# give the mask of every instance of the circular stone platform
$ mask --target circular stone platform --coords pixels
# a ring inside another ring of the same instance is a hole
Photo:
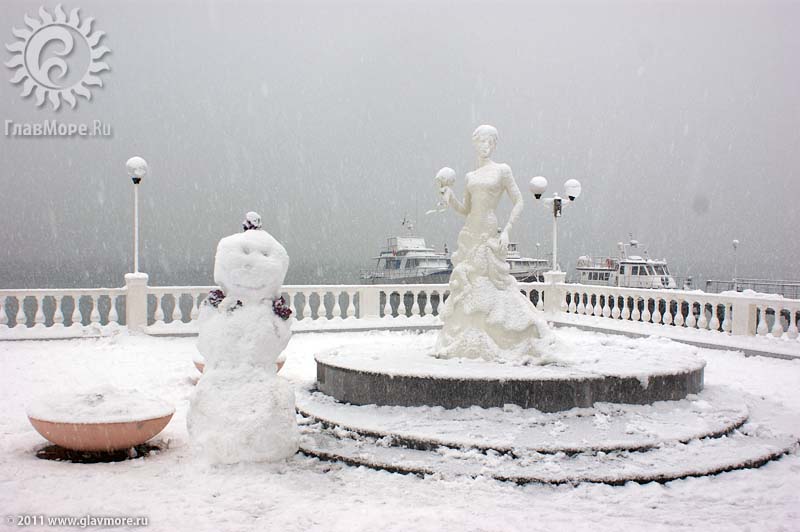
[[[703,389],[704,361],[695,355],[696,348],[659,338],[632,339],[559,330],[548,354],[556,363],[541,366],[505,364],[468,359],[438,359],[432,356],[437,333],[384,335],[371,338],[368,344],[342,347],[316,356],[318,389],[339,401],[356,405],[439,406],[446,408],[465,408],[473,406],[492,408],[511,404],[547,412],[562,411],[577,407],[591,407],[595,402],[637,404],[650,404],[657,401],[680,400]]]
[[[651,405],[625,405],[598,403],[591,409],[580,408],[562,412],[546,413],[514,407],[484,409],[479,407],[452,409],[437,407],[408,407],[342,404],[322,393],[304,389],[296,390],[296,405],[300,414],[317,422],[363,436],[387,440],[392,444],[416,449],[429,450],[441,447],[478,449],[484,451],[492,450],[504,453],[565,453],[627,451],[637,451],[704,438],[716,438],[736,430],[748,420],[749,410],[739,392],[713,386],[698,395],[690,395],[685,400],[657,402]]]

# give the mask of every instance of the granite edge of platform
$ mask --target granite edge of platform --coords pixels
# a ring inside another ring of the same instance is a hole
[[[778,460],[786,455],[797,451],[800,444],[795,438],[790,445],[785,444],[769,449],[765,449],[745,459],[703,468],[688,468],[683,470],[670,472],[657,472],[649,474],[635,473],[622,476],[596,475],[584,475],[559,477],[550,475],[507,475],[500,472],[482,471],[476,474],[469,474],[470,477],[486,476],[502,482],[508,482],[520,485],[531,484],[566,484],[593,483],[613,485],[623,485],[628,482],[633,482],[643,484],[652,482],[663,483],[686,478],[711,476],[737,470],[758,468],[773,460]],[[305,441],[300,443],[299,453],[325,461],[341,462],[347,465],[404,474],[412,474],[422,476],[434,475],[438,472],[431,467],[412,463],[393,462],[391,463],[379,460],[372,460],[367,456],[357,456],[307,445]]]
[[[591,407],[596,402],[631,404],[651,404],[658,401],[680,400],[703,389],[704,363],[692,369],[648,376],[647,386],[643,386],[639,377],[590,374],[561,379],[521,378],[473,378],[436,376],[392,375],[375,371],[365,371],[328,364],[315,357],[317,368],[317,389],[338,401],[358,405],[374,404],[380,406],[440,406],[446,408],[466,408],[474,406],[493,408],[513,404],[525,408],[534,408],[543,412],[556,412],[578,407]]]
[[[399,432],[369,428],[346,423],[329,416],[323,416],[306,407],[298,405],[297,410],[299,414],[327,428],[340,428],[370,438],[390,440],[390,445],[428,451],[443,447],[458,449],[467,448],[516,455],[521,451],[548,454],[562,453],[573,454],[592,452],[606,452],[623,451],[628,452],[649,450],[667,443],[685,443],[698,439],[713,439],[725,436],[742,427],[749,419],[749,413],[736,417],[723,426],[683,438],[665,438],[660,440],[625,444],[607,444],[597,443],[580,446],[556,445],[533,447],[522,447],[511,445],[475,441],[471,442],[451,440],[439,437],[426,437],[405,431]]]

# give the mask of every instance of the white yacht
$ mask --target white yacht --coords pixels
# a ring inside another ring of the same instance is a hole
[[[602,257],[582,256],[578,258],[576,269],[579,283],[593,285],[613,286],[633,288],[677,288],[677,283],[669,271],[666,260],[661,259],[657,260],[649,258],[646,251],[642,251],[644,256],[638,255],[639,241],[631,240],[628,244],[618,243],[618,257]]]
[[[425,239],[414,234],[413,225],[408,219],[404,219],[402,225],[407,231],[406,236],[395,236],[387,238],[387,248],[381,251],[379,255],[373,258],[376,262],[374,268],[361,271],[360,279],[367,284],[400,284],[447,283],[453,268],[449,251],[445,244],[443,252],[439,252],[427,245]],[[543,272],[549,268],[548,260],[520,256],[516,243],[509,243],[507,261],[510,267],[510,274],[520,281],[541,281]]]
[[[508,248],[507,261],[510,267],[510,274],[516,278],[519,282],[526,282],[543,281],[543,273],[549,269],[549,261],[544,259],[525,257],[521,257],[516,243],[509,243]]]
[[[387,238],[387,248],[381,251],[379,256],[372,258],[377,261],[374,269],[362,270],[360,278],[368,284],[394,284],[447,283],[452,269],[452,265],[446,244],[443,252],[436,252],[434,248],[427,246],[424,238],[415,235],[412,222],[406,218],[402,223],[408,233],[404,236],[395,236]]]

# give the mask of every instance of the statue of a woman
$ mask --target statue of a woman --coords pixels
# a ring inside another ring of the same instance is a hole
[[[439,314],[444,323],[436,344],[436,356],[442,358],[482,358],[488,360],[515,360],[534,361],[540,357],[535,348],[535,342],[548,327],[540,317],[540,313],[525,296],[520,293],[516,280],[509,273],[509,266],[506,261],[509,231],[522,210],[522,196],[508,165],[494,162],[490,158],[497,144],[498,134],[494,126],[482,125],[474,131],[472,138],[478,157],[478,168],[466,175],[466,189],[463,203],[456,198],[451,188],[454,173],[448,168],[443,168],[437,176],[444,203],[466,217],[466,222],[458,237],[458,248],[452,258],[454,266],[449,285],[450,294]],[[513,207],[507,223],[500,228],[495,211],[504,192],[512,199]]]

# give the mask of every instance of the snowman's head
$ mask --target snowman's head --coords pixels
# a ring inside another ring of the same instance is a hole
[[[214,271],[214,279],[221,287],[226,297],[234,298],[246,303],[256,303],[262,300],[278,296],[288,269],[289,257],[284,247],[268,233],[262,230],[252,230],[226,237],[220,240],[217,248]]]

